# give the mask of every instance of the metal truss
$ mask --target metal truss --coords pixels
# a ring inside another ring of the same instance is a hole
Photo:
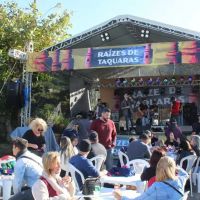
[[[147,28],[151,30],[155,30],[159,32],[165,33],[181,37],[190,40],[200,40],[200,34],[197,32],[192,31],[173,26],[168,25],[153,21],[133,16],[126,15],[124,16],[120,16],[113,18],[112,19],[90,29],[80,34],[66,40],[48,48],[44,49],[44,51],[52,51],[56,50],[69,48],[76,44],[86,40],[103,32],[113,28],[120,25],[121,24],[127,24],[127,26],[130,22],[132,25],[140,26],[142,28]]]
[[[27,126],[28,123],[29,125],[31,114],[31,97],[32,81],[32,73],[26,71],[26,64],[24,64],[23,67],[23,74],[22,81],[24,84],[24,90],[25,98],[24,96],[25,101],[25,105],[22,109],[21,107],[21,126]]]
[[[134,82],[134,83],[129,82],[125,83],[121,83],[120,85],[114,84],[116,83],[101,84],[99,83],[97,87],[100,88],[139,88],[156,87],[154,86],[159,87],[172,87],[172,86],[176,87],[193,86],[200,86],[200,80],[194,80],[191,82],[187,80],[185,81],[178,81],[174,83],[173,83],[170,81],[167,83],[160,82],[159,84],[156,83],[148,84],[145,82],[141,83],[137,82],[138,83]]]

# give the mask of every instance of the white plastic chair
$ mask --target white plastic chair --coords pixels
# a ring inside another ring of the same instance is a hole
[[[129,160],[128,156],[126,154],[119,150],[118,153],[120,164],[122,168],[123,166],[128,164]],[[126,159],[126,163],[124,163],[124,157]]]
[[[189,191],[185,192],[183,197],[182,200],[188,200]]]
[[[193,172],[192,173],[192,180],[195,186],[196,186],[197,183],[197,189],[199,194],[200,192],[200,173],[199,169],[200,169],[199,165],[200,161],[200,157],[199,156],[196,163],[196,167],[195,165]]]
[[[189,155],[191,156],[187,156],[181,159],[180,163],[180,167],[184,168],[183,167],[183,164],[185,160],[187,163],[185,171],[189,174],[190,186],[191,193],[191,197],[193,196],[192,189],[192,177],[191,172],[192,174],[192,168],[197,158],[197,156],[195,155]]]
[[[75,183],[77,192],[80,192],[81,190],[78,183],[76,179],[76,175],[77,173],[80,177],[83,184],[85,181],[84,175],[81,173],[83,172],[81,172],[75,167],[70,163],[69,164],[69,171],[71,174],[71,176]]]
[[[140,159],[136,159],[129,161],[127,164],[128,168],[129,167],[133,166],[134,169],[136,174],[142,174],[142,173],[144,169],[144,168],[149,167],[150,167],[150,165],[146,160]]]
[[[93,164],[94,161],[94,166],[97,170],[99,172],[103,163],[104,163],[105,159],[106,159],[104,155],[100,155],[96,156],[90,159],[90,160]]]

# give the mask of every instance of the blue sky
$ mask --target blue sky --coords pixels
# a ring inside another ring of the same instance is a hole
[[[132,15],[149,19],[165,23],[200,32],[200,1],[198,0],[133,0],[36,0],[39,10],[45,15],[56,9],[58,12],[62,9],[66,9],[73,12],[71,19],[73,26],[69,32],[73,35],[78,34],[103,22],[108,20],[113,17],[120,15]],[[33,0],[14,0],[22,7],[26,7],[30,2],[33,2]],[[52,9],[59,1],[62,5],[62,8],[56,8]],[[0,3],[4,2],[4,0],[0,0]]]

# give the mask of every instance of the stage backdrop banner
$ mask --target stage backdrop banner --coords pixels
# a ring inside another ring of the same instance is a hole
[[[196,64],[200,63],[200,41],[184,41],[182,42],[153,43],[138,45],[134,45],[102,48],[100,47],[94,48],[74,49],[58,50],[51,52],[36,52],[28,54],[27,69],[28,72],[38,72],[55,71],[83,69],[94,68],[123,67],[130,66],[134,67],[142,65],[145,66],[157,65],[178,64]]]

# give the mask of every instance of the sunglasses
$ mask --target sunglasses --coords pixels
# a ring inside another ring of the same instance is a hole
[[[38,132],[43,132],[45,130],[41,129],[37,129]]]

